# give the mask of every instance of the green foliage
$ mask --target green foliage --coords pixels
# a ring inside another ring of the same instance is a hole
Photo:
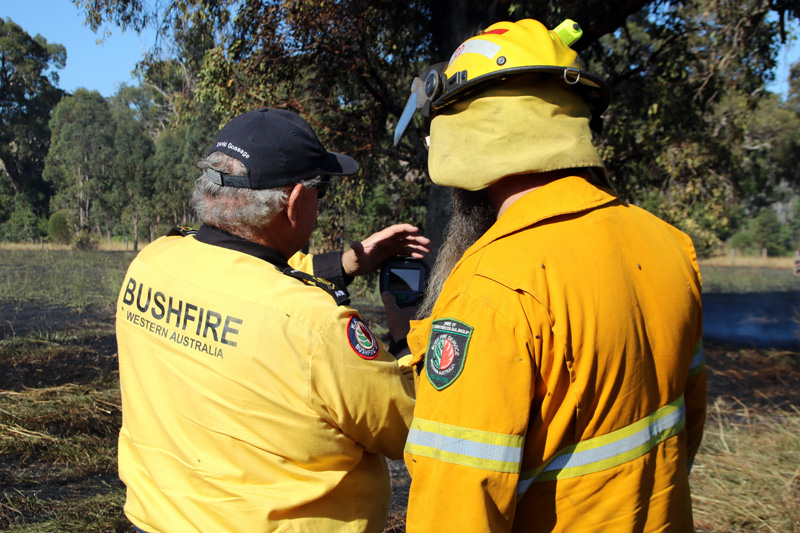
[[[748,231],[747,216],[785,199],[781,190],[796,194],[800,137],[799,68],[793,71],[791,92],[786,102],[762,90],[775,65],[776,53],[787,18],[797,18],[798,0],[776,4],[755,0],[627,1],[613,7],[599,0],[483,2],[477,0],[433,2],[426,0],[375,3],[364,0],[261,2],[254,0],[211,2],[169,0],[151,5],[140,0],[77,1],[92,28],[111,21],[125,28],[158,27],[160,47],[145,56],[138,69],[146,87],[122,87],[114,102],[116,151],[105,160],[128,160],[111,168],[115,179],[93,194],[94,210],[80,225],[106,231],[132,233],[161,224],[189,222],[188,197],[195,171],[193,167],[222,123],[236,114],[262,105],[292,109],[308,119],[327,147],[357,157],[363,169],[358,177],[341,179],[322,208],[315,240],[326,249],[340,246],[386,224],[403,220],[422,225],[426,210],[428,187],[422,121],[416,122],[398,147],[391,147],[392,128],[408,96],[409,83],[426,65],[446,58],[461,41],[495,20],[534,17],[552,27],[568,16],[583,24],[585,35],[578,43],[586,69],[607,78],[615,91],[615,102],[607,114],[605,135],[597,140],[616,188],[624,199],[641,204],[690,234],[701,254],[709,253],[739,231]],[[73,205],[76,190],[60,186],[53,207]],[[142,131],[155,140],[152,156],[140,141]],[[130,163],[147,161],[145,174]],[[118,125],[142,123],[143,131]],[[61,169],[62,175],[76,177],[76,171]],[[786,244],[769,244],[775,251]]]
[[[766,249],[768,254],[772,256],[786,254],[791,236],[789,228],[780,222],[774,210],[770,208],[762,208],[756,217],[752,220],[752,230],[755,240],[761,248]]]
[[[101,200],[101,208],[109,214],[106,218],[109,224],[121,225],[127,233],[134,235],[134,251],[138,249],[138,236],[139,222],[150,212],[152,199],[154,195],[154,176],[149,172],[148,161],[155,151],[153,139],[146,132],[144,121],[136,120],[134,111],[122,101],[114,108],[115,136],[114,144],[115,150],[112,170],[114,177],[109,189]]]
[[[770,14],[770,5],[755,1],[700,0],[680,3],[654,3],[628,18],[620,31],[605,36],[584,55],[590,69],[607,77],[615,90],[615,102],[608,113],[601,148],[617,190],[631,202],[657,207],[652,210],[691,235],[700,253],[708,253],[737,231],[742,215],[733,207],[740,204],[747,213],[777,200],[776,190],[786,179],[797,183],[792,160],[797,157],[796,140],[800,127],[798,116],[781,108],[778,98],[762,90],[764,81],[770,81],[780,35],[780,19]]]
[[[92,251],[97,249],[97,240],[89,231],[84,229],[79,231],[73,238],[72,244],[75,249],[81,251]]]
[[[797,242],[800,241],[800,234],[797,230],[798,222],[796,217],[791,224],[782,223],[774,209],[767,207],[762,207],[755,216],[747,220],[744,228],[732,236],[728,241],[728,247],[742,250],[748,253],[760,253],[766,249],[768,256],[780,256],[796,249]]]
[[[794,244],[796,246],[800,245],[800,199],[795,199],[790,211],[788,224],[787,225],[795,241]]]
[[[19,242],[32,240],[41,236],[39,219],[29,204],[19,201],[6,222],[0,224],[0,240],[4,240],[12,242]]]
[[[49,197],[51,193],[48,185],[42,178],[42,171],[50,140],[48,122],[51,111],[64,93],[54,86],[58,79],[57,69],[63,68],[66,60],[66,52],[63,46],[49,43],[40,35],[32,37],[11,20],[0,18],[0,180],[6,183],[0,185],[0,223],[6,221],[11,211],[2,209],[8,198],[15,197],[19,202],[29,206],[37,216],[46,216]]]
[[[757,246],[756,241],[754,237],[753,232],[745,229],[746,230],[741,230],[733,234],[727,242],[728,247],[736,250],[740,250],[746,253],[751,254],[755,253]]]
[[[51,242],[62,244],[69,244],[71,241],[74,234],[66,212],[62,210],[54,212],[51,216],[48,222],[48,235]]]
[[[56,192],[55,201],[56,207],[66,207],[77,213],[77,224],[80,229],[86,229],[100,222],[95,214],[96,204],[112,186],[112,167],[114,159],[114,148],[115,125],[109,104],[98,92],[78,89],[74,95],[64,98],[55,108],[50,124],[52,132],[52,145],[46,159],[44,176],[53,186]]]
[[[148,167],[154,179],[153,187],[159,191],[158,197],[153,198],[153,209],[163,218],[169,221],[173,225],[181,225],[187,223],[190,214],[189,201],[198,172],[194,164],[205,155],[208,142],[200,139],[203,130],[189,125],[176,125],[165,130],[157,139],[155,153]]]

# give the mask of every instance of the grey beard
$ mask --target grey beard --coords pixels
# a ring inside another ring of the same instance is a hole
[[[445,281],[466,250],[476,242],[496,221],[496,213],[485,191],[469,191],[461,189],[451,188],[452,217],[447,226],[443,244],[440,250],[428,280],[424,297],[416,314],[416,319],[422,319],[430,316]]]

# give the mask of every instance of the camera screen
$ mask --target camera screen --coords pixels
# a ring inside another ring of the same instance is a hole
[[[420,288],[420,270],[414,269],[394,268],[390,271],[388,285],[388,290],[407,291],[419,292]]]

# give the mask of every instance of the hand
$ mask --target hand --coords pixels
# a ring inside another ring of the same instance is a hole
[[[345,275],[352,277],[371,273],[377,270],[384,261],[392,256],[401,255],[422,259],[430,250],[427,246],[431,240],[419,234],[418,228],[409,224],[396,224],[371,235],[363,241],[351,241],[349,250],[345,251],[342,257],[342,264]]]
[[[381,295],[386,312],[388,328],[392,339],[396,342],[406,337],[410,329],[410,322],[414,317],[417,311],[417,306],[411,306],[402,308],[397,306],[395,298],[390,292],[384,290]]]

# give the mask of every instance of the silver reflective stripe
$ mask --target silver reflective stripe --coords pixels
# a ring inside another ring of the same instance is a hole
[[[683,395],[675,401],[643,419],[617,431],[576,444],[560,451],[548,462],[536,469],[526,472],[521,475],[517,490],[518,500],[525,493],[532,483],[539,481],[546,481],[576,477],[612,468],[643,456],[653,448],[681,431],[685,424],[685,408]]]
[[[705,367],[704,352],[702,340],[697,344],[692,360],[689,372],[689,376],[696,374],[702,370]]]
[[[445,462],[499,472],[518,473],[520,469],[524,439],[520,436],[499,434],[444,424],[414,417],[407,439],[405,451],[412,454],[430,457]]]

